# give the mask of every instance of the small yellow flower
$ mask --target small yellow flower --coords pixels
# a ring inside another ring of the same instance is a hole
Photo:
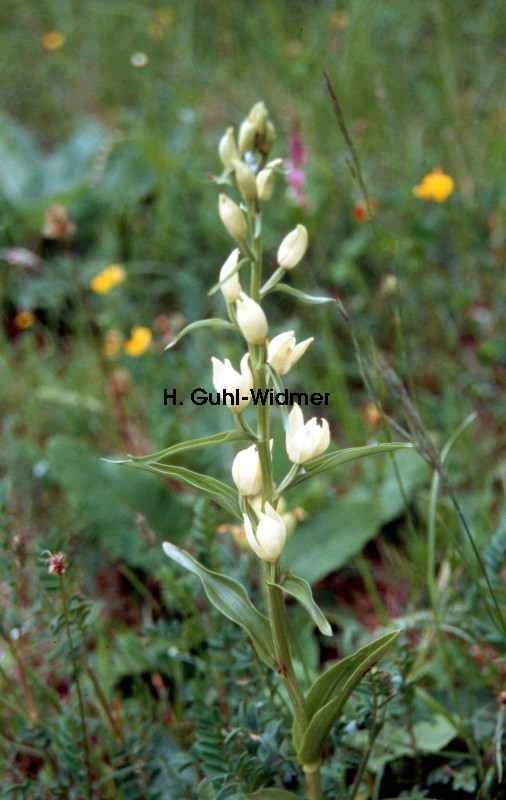
[[[363,412],[363,416],[367,424],[372,428],[376,428],[380,425],[381,421],[381,416],[379,410],[375,404],[371,402],[367,404]]]
[[[440,167],[435,167],[431,172],[424,176],[421,183],[413,188],[413,194],[417,197],[426,200],[433,200],[439,203],[443,203],[454,190],[454,182],[452,178],[444,173]]]
[[[14,326],[20,330],[24,330],[30,328],[34,324],[35,320],[35,316],[32,311],[26,310],[17,313],[14,318]]]
[[[56,30],[52,30],[45,33],[41,38],[41,42],[43,47],[48,51],[53,52],[58,50],[62,48],[65,42],[65,38],[63,34]]]
[[[347,28],[350,21],[350,17],[349,13],[345,10],[337,10],[331,14],[330,19],[332,26],[338,30],[343,30]]]
[[[146,350],[151,342],[152,336],[151,330],[148,327],[136,326],[131,330],[131,337],[123,346],[124,351],[129,355],[136,357],[142,355]]]
[[[122,336],[117,330],[111,329],[106,332],[104,340],[102,344],[101,349],[102,355],[109,358],[115,355],[121,347],[122,343]]]
[[[102,271],[92,278],[90,282],[90,287],[95,293],[102,294],[107,293],[125,280],[126,274],[124,268],[118,264],[113,264]]]

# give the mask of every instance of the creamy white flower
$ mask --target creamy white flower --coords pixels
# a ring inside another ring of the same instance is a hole
[[[236,304],[237,322],[247,342],[254,344],[264,344],[268,331],[268,323],[264,312],[259,304],[242,291]]]
[[[256,445],[252,446],[241,451],[235,457],[232,467],[232,477],[241,495],[246,496],[258,495],[262,489],[262,476],[258,451]],[[270,445],[272,451],[273,440],[271,440]]]
[[[234,137],[234,129],[232,126],[228,128],[220,141],[218,149],[219,155],[224,167],[229,167],[233,159],[238,157],[238,152]]]
[[[251,168],[240,159],[238,158],[232,160],[231,165],[233,168],[238,188],[244,198],[248,200],[256,199],[257,195],[257,188],[255,175]]]
[[[268,112],[263,102],[257,102],[250,110],[247,117],[242,123],[239,129],[238,144],[240,155],[247,151],[254,151],[259,141],[265,137],[268,118]]]
[[[260,171],[256,177],[256,183],[258,199],[262,201],[266,201],[270,199],[272,195],[274,187],[276,175],[276,168],[282,165],[282,159],[276,159],[268,164],[265,168]]]
[[[330,444],[330,434],[328,422],[323,418],[319,425],[316,416],[304,424],[303,413],[296,403],[289,415],[289,428],[286,434],[286,448],[289,459],[296,464],[301,464],[322,454]]]
[[[289,270],[295,267],[301,260],[305,254],[308,246],[308,232],[304,225],[298,224],[295,229],[285,236],[279,247],[277,255],[277,262],[284,270]]]
[[[313,337],[307,339],[297,344],[293,331],[288,331],[273,338],[268,345],[268,351],[267,362],[282,376],[288,373],[292,367],[302,356],[313,341]]]
[[[241,293],[242,289],[239,279],[239,275],[237,268],[240,253],[239,248],[236,248],[227,259],[220,270],[219,278],[221,285],[220,287],[223,295],[227,302],[232,303],[237,301]]]
[[[239,206],[225,194],[219,194],[219,213],[221,221],[229,234],[235,239],[242,242],[247,236],[247,222]]]
[[[236,390],[238,391],[239,403],[232,404],[227,400],[226,404],[235,413],[239,412],[248,405],[251,400],[251,391],[254,387],[253,377],[248,365],[249,354],[247,352],[241,360],[240,365],[241,372],[239,373],[233,368],[229,359],[225,359],[223,363],[217,358],[212,357],[213,371],[213,383],[217,391],[220,393],[224,391],[231,393],[235,396]],[[248,397],[244,401],[243,397]]]
[[[271,562],[277,561],[283,549],[286,539],[286,529],[284,521],[280,514],[275,511],[269,503],[265,503],[265,512],[259,512],[259,521],[255,532],[248,516],[244,514],[244,526],[248,542],[253,551],[262,559]]]

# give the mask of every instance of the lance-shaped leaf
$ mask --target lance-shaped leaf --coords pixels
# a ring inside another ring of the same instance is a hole
[[[401,449],[412,448],[413,444],[407,443],[391,442],[367,446],[353,448],[349,448],[323,455],[304,464],[304,471],[299,473],[293,480],[287,488],[290,488],[313,476],[331,469],[342,464],[362,458],[371,455],[388,452],[392,452]]]
[[[242,521],[242,517],[238,501],[237,491],[220,481],[213,478],[182,467],[170,465],[139,463],[126,461],[126,465],[165,476],[192,488],[196,489],[217,503],[231,515]]]
[[[236,330],[235,326],[229,321],[219,318],[211,318],[209,319],[196,321],[188,325],[176,335],[166,347],[166,350],[170,349],[176,345],[182,338],[192,331],[203,328],[225,328],[231,330]]]
[[[287,570],[283,577],[282,582],[278,584],[270,584],[278,587],[298,600],[298,601],[308,613],[322,633],[328,636],[332,635],[332,628],[321,610],[315,602],[312,593],[310,585],[307,581],[293,574],[291,571]]]
[[[319,759],[326,738],[336,720],[339,716],[346,701],[360,682],[364,675],[381,657],[399,635],[401,631],[394,631],[385,635],[361,648],[355,653],[341,660],[330,668],[313,683],[306,698],[306,705],[310,722],[306,730],[302,732],[296,718],[294,719],[293,737],[300,763],[311,764]]]
[[[251,638],[259,656],[270,668],[274,666],[272,637],[268,619],[253,606],[244,588],[241,584],[229,577],[209,570],[193,558],[190,554],[168,542],[163,542],[163,549],[167,556],[197,576],[201,581],[206,594],[210,602],[226,617],[244,629]]]
[[[143,456],[134,456],[130,455],[125,459],[112,460],[111,463],[123,464],[140,463],[150,464],[170,459],[174,455],[196,449],[201,449],[230,442],[245,440],[255,441],[255,437],[253,434],[243,430],[234,430],[215,434],[210,436],[179,443],[157,452]]]
[[[249,800],[298,800],[299,796],[287,791],[274,788],[263,788],[256,791],[253,795],[249,795]]]
[[[281,282],[275,285],[270,291],[281,292],[292,296],[304,304],[311,305],[316,305],[328,303],[335,303],[336,299],[323,296],[315,296],[309,295],[285,283]]]
[[[214,295],[217,291],[221,289],[221,288],[231,276],[239,272],[240,270],[245,264],[250,263],[250,258],[242,258],[238,263],[237,267],[228,275],[224,281],[219,281],[213,285],[211,289],[208,292],[208,296]]]

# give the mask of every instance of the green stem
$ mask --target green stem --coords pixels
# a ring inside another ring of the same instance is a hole
[[[274,647],[276,667],[278,674],[283,680],[301,731],[305,731],[310,723],[303,691],[295,674],[290,649],[286,616],[282,590],[277,585],[280,581],[280,571],[279,560],[275,563],[264,561],[264,587]],[[267,502],[272,505],[279,498],[279,492],[275,494],[274,488],[270,442],[270,419],[268,406],[260,403],[256,407],[257,423],[257,448],[262,476],[262,496],[263,508]],[[248,207],[248,218],[251,241],[251,276],[250,293],[253,300],[259,303],[262,278],[262,245],[260,221],[256,210],[251,203]],[[266,356],[267,352],[265,345],[250,345],[250,359],[255,388],[263,393],[267,390]],[[306,788],[308,800],[323,800],[321,787],[320,768],[319,763],[306,771]]]
[[[89,800],[93,800],[92,778],[90,754],[88,739],[87,726],[84,705],[80,684],[77,664],[71,632],[67,599],[63,578],[59,573],[59,584],[62,600],[66,631],[77,694],[83,739],[84,753],[87,777],[87,793]]]
[[[294,671],[288,639],[284,604],[282,590],[272,584],[279,583],[280,579],[279,561],[275,563],[264,562],[264,574],[267,587],[267,595],[271,628],[273,637],[277,672],[286,682],[287,691],[290,697],[294,710],[295,715],[300,723],[301,730],[306,730],[309,721],[304,697],[301,688]]]
[[[309,771],[305,768],[306,786],[306,792],[308,800],[323,800],[320,765],[319,765],[313,770]]]

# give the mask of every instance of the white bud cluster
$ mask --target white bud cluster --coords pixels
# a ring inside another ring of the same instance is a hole
[[[260,230],[259,204],[269,201],[273,194],[277,174],[282,172],[282,158],[265,163],[275,138],[275,132],[264,103],[255,104],[240,126],[236,138],[233,126],[227,129],[219,144],[219,156],[225,169],[221,182],[232,184],[241,197],[240,205],[225,194],[219,195],[219,212],[221,220],[228,233],[238,244],[225,261],[219,273],[219,287],[228,305],[230,318],[247,342],[252,361],[249,366],[249,352],[242,357],[238,373],[227,358],[223,362],[213,357],[213,383],[218,392],[227,392],[231,399],[224,395],[231,410],[237,415],[252,401],[255,389],[270,387],[266,363],[281,377],[285,376],[304,354],[313,341],[313,336],[297,343],[293,330],[282,332],[268,342],[269,323],[261,304],[261,298],[283,277],[283,273],[296,267],[302,260],[308,248],[308,230],[300,223],[282,239],[276,254],[278,269],[261,292],[253,271],[251,297],[242,289],[239,272],[249,260],[253,269],[259,269],[256,239]],[[287,531],[284,517],[270,504],[272,485],[264,486],[267,453],[261,458],[266,442],[259,440],[236,454],[232,467],[232,477],[240,496],[244,513],[244,530],[249,547],[263,560],[273,562],[278,560],[284,547]],[[300,466],[322,454],[330,443],[329,425],[326,420],[311,419],[305,423],[300,407],[296,404],[289,415],[286,448],[290,461]],[[260,386],[255,385],[255,378],[263,375]]]

